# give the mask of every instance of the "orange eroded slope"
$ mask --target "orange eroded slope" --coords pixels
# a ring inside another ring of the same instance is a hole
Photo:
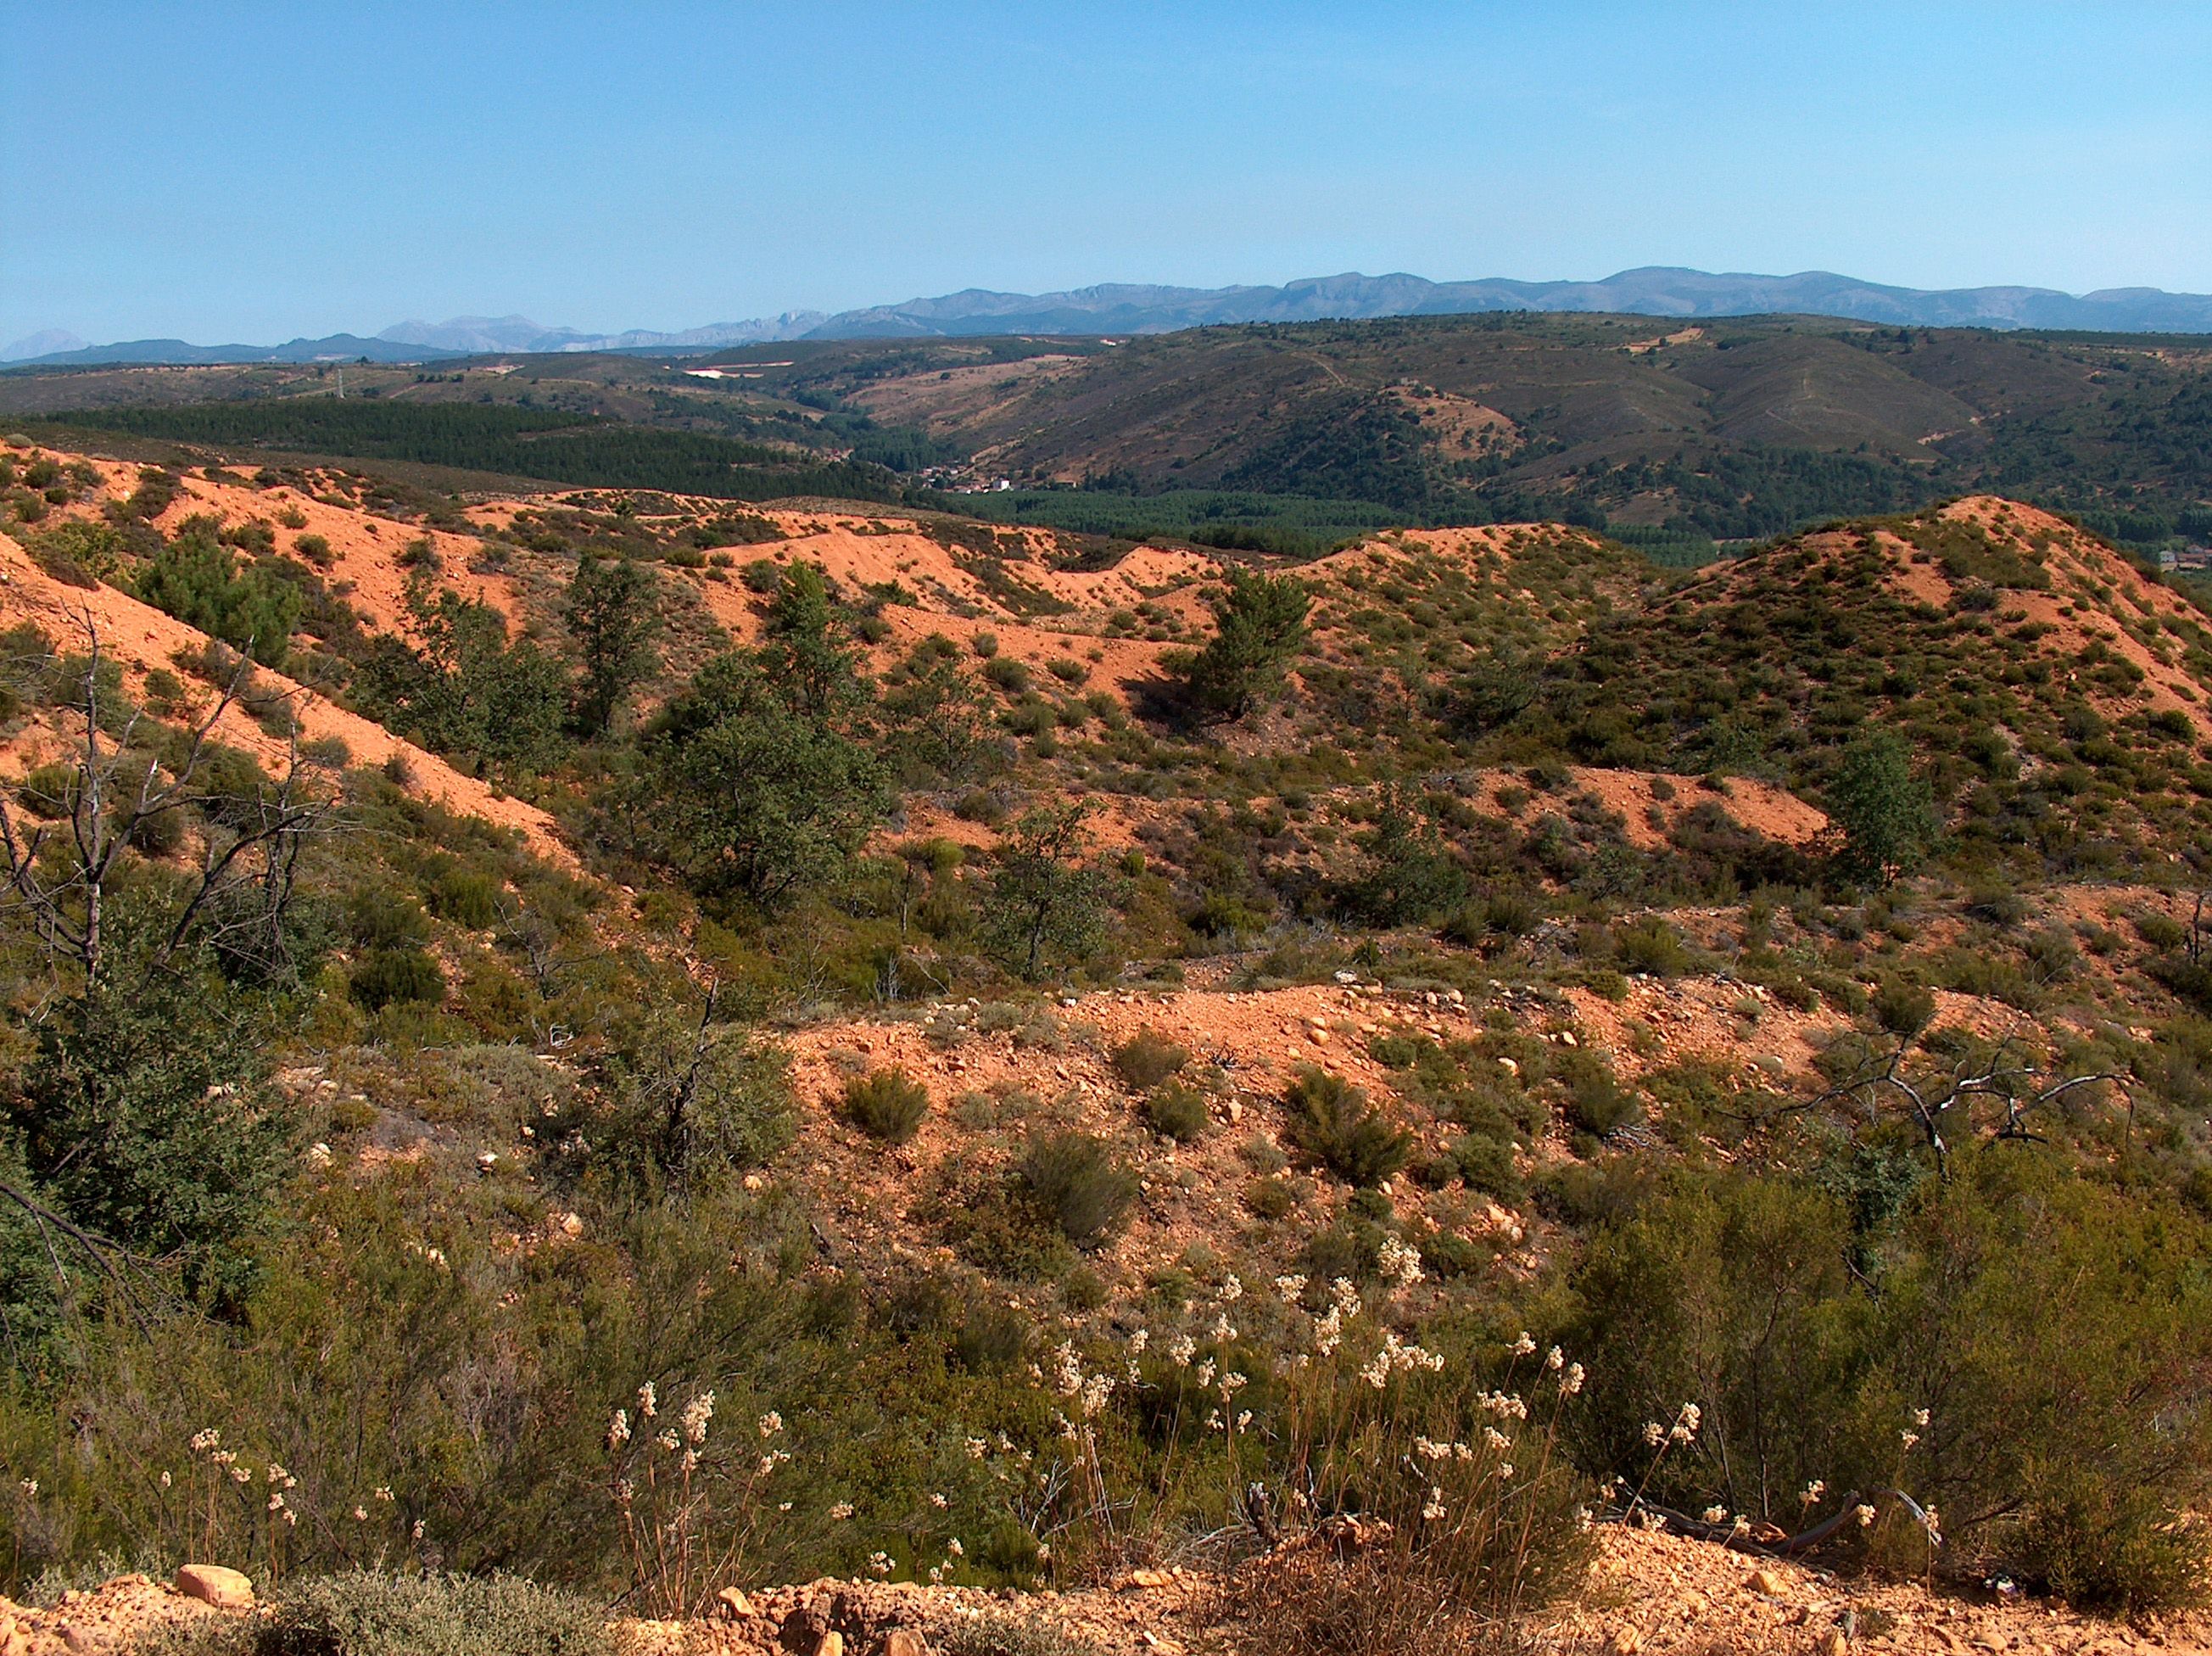
[[[123,667],[127,691],[140,694],[143,674],[153,667],[170,667],[174,655],[198,652],[207,642],[205,634],[110,587],[85,589],[63,584],[44,573],[13,539],[0,537],[0,624],[36,624],[64,650],[82,649],[95,630],[104,652]],[[547,813],[523,801],[499,795],[485,782],[460,775],[445,762],[279,674],[259,668],[256,683],[292,693],[303,739],[342,739],[356,764],[379,764],[400,755],[411,775],[410,792],[456,811],[520,831],[540,854],[569,861]],[[264,731],[240,708],[228,709],[219,728],[221,737],[269,766],[282,766],[287,743]]]

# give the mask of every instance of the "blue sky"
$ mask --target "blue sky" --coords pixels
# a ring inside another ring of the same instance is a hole
[[[1036,290],[1115,279],[1212,285],[1360,270],[1453,277],[1594,277],[1641,263],[1781,272],[1821,267],[1909,285],[2212,286],[2212,5],[1572,4],[909,4],[439,3],[151,4],[0,0],[0,342],[47,326],[88,337],[264,341],[464,314],[523,313],[551,326],[669,328],[809,307],[832,309],[973,286]]]

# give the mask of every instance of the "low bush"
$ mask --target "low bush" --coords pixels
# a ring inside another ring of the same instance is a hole
[[[1569,1081],[1568,1117],[1577,1129],[1601,1140],[1641,1117],[1641,1105],[1633,1095],[1622,1087],[1609,1072],[1595,1067],[1577,1075]]]
[[[1392,1125],[1362,1089],[1327,1071],[1310,1066],[1301,1071],[1285,1094],[1291,1117],[1289,1137],[1310,1160],[1354,1186],[1372,1188],[1405,1166],[1414,1146],[1411,1135]]]
[[[1612,941],[1616,958],[1626,970],[1669,977],[1680,975],[1690,968],[1690,956],[1679,935],[1664,921],[1655,916],[1613,928]]]
[[[2140,1610],[2188,1595],[2206,1565],[2206,1536],[2183,1519],[2207,1499],[2212,1419],[2201,1404],[2201,1377],[2212,1360],[2212,1306],[2200,1263],[2212,1233],[2179,1203],[2142,1188],[2122,1190],[2073,1177],[2054,1162],[1999,1143],[1957,1157],[1950,1179],[1920,1178],[1899,1199],[1869,1204],[1783,1177],[1680,1168],[1604,1215],[1571,1286],[1580,1312],[1561,1336],[1587,1362],[1592,1380],[1577,1421],[1577,1453],[1586,1472],[1646,1481],[1651,1499],[1692,1513],[1711,1506],[1794,1528],[1826,1516],[1798,1494],[1819,1479],[1832,1494],[1897,1487],[1941,1513],[1951,1569],[2008,1575],[2083,1605]],[[1686,1401],[1699,1406],[1702,1426],[1655,1462],[1646,1431]],[[1747,1479],[1722,1446],[1759,1444],[1759,1475]],[[2114,1432],[2122,1420],[2160,1420],[2160,1430]]]
[[[1146,1121],[1154,1132],[1181,1143],[1191,1142],[1202,1135],[1210,1119],[1206,1095],[1197,1088],[1176,1081],[1155,1088],[1146,1097],[1143,1105]]]
[[[1056,1132],[1032,1142],[1017,1164],[1017,1176],[1021,1187],[1040,1213],[1073,1245],[1086,1251],[1096,1250],[1115,1233],[1138,1195],[1137,1178],[1120,1164],[1106,1142],[1078,1130]]]
[[[250,1647],[254,1656],[612,1656],[623,1647],[609,1625],[604,1607],[578,1594],[535,1584],[519,1576],[391,1575],[355,1571],[289,1586],[279,1594],[274,1616],[258,1628]]]
[[[1500,1138],[1469,1134],[1455,1142],[1449,1157],[1459,1178],[1470,1188],[1509,1204],[1516,1203],[1526,1193],[1526,1185],[1517,1168],[1512,1143]]]
[[[1187,1066],[1190,1056],[1186,1049],[1170,1041],[1149,1028],[1141,1028],[1127,1040],[1113,1048],[1109,1056],[1114,1068],[1126,1087],[1139,1093],[1156,1087]]]
[[[392,1005],[441,1002],[446,995],[447,983],[444,969],[425,949],[410,944],[372,949],[355,967],[347,983],[351,999],[372,1014]]]
[[[1905,1036],[1918,1034],[1934,1018],[1936,1004],[1932,992],[1894,976],[1883,981],[1870,1001],[1871,1009],[1881,1027],[1890,1033]]]
[[[902,1144],[912,1139],[927,1112],[930,1099],[926,1087],[900,1068],[886,1068],[855,1078],[848,1083],[843,1094],[842,1113],[850,1123],[874,1138],[888,1143]]]

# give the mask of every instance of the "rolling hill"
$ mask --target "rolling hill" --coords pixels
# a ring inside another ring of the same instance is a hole
[[[1208,328],[1128,339],[813,340],[748,347],[698,361],[574,352],[351,371],[351,395],[419,410],[349,420],[417,420],[411,454],[572,483],[639,481],[592,458],[609,447],[651,450],[665,486],[748,494],[847,493],[1135,539],[1160,535],[1308,552],[1390,524],[1572,520],[1686,561],[1842,514],[1907,510],[1953,494],[1988,488],[2056,508],[2143,550],[2212,534],[2212,354],[2193,338],[1910,329],[1775,319],[1686,325],[1666,319],[1517,316]],[[392,436],[273,406],[332,395],[327,365],[15,370],[0,376],[0,414],[21,420],[44,415],[167,438],[367,458],[391,453]],[[562,437],[489,447],[463,428],[518,417],[500,409],[599,422]]]
[[[1824,527],[1692,575],[1559,522],[1389,527],[1311,558],[1091,539],[887,502],[732,501],[665,488],[410,486],[391,467],[242,443],[251,470],[210,458],[217,413],[290,441],[555,444],[599,427],[441,380],[365,401],[268,398],[173,406],[195,444],[88,424],[0,448],[0,790],[16,900],[0,909],[13,1213],[0,1209],[15,1592],[32,1634],[186,1609],[140,1578],[65,1599],[50,1583],[185,1515],[192,1549],[256,1571],[285,1618],[389,1590],[349,1565],[420,1560],[405,1591],[503,1570],[545,1584],[507,1610],[597,1629],[613,1602],[650,1648],[782,1649],[918,1631],[946,1648],[995,1615],[1057,1616],[1117,1654],[1228,1639],[1344,1604],[1345,1570],[1429,1570],[1425,1510],[1504,1501],[1532,1539],[1482,1554],[1584,1647],[1762,1650],[1782,1625],[1845,1641],[1936,1625],[2094,1650],[2100,1608],[2179,1601],[2201,1551],[2212,1209],[2212,989],[2197,901],[2212,822],[2212,630],[2188,597],[2063,518],[1992,496]],[[673,1578],[629,1550],[639,1522],[763,1525],[744,1560]],[[1416,386],[1407,402],[1480,442],[1502,428]],[[1208,656],[1251,668],[1242,708],[1196,696]],[[1758,1440],[1771,1464],[1765,1491],[1697,1446]],[[1828,1522],[1812,1574],[1766,1554]],[[2069,1603],[1981,1602],[1996,1572]],[[109,937],[88,954],[79,895],[96,879]],[[1772,401],[1765,368],[1714,387]],[[1115,359],[1051,352],[1037,378]],[[611,368],[578,393],[641,395]]]

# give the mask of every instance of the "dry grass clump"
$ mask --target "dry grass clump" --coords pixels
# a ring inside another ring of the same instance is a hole
[[[938,1638],[937,1647],[943,1656],[1103,1656],[1103,1647],[1087,1637],[1041,1618],[994,1613],[957,1623]]]
[[[1248,1648],[1277,1656],[1366,1656],[1385,1651],[1411,1656],[1464,1653],[1468,1656],[1516,1656],[1528,1647],[1518,1629],[1468,1606],[1448,1578],[1421,1565],[1399,1548],[1387,1547],[1339,1561],[1317,1552],[1255,1561],[1222,1580],[1217,1601],[1218,1615],[1242,1632]]]

